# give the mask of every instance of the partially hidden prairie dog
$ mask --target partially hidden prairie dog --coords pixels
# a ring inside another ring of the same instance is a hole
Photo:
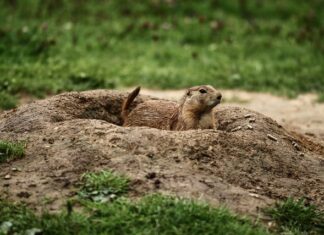
[[[221,93],[211,86],[209,85],[202,85],[200,86],[196,86],[189,88],[178,103],[172,101],[156,100],[151,100],[138,104],[134,109],[130,111],[130,106],[139,93],[140,91],[140,87],[138,87],[130,93],[123,103],[122,110],[123,126],[144,126],[167,130],[178,130],[201,129],[208,129],[215,128],[215,124],[213,109],[216,105],[220,103],[222,97]]]

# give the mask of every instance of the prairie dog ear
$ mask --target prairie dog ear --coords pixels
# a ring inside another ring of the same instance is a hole
[[[188,89],[186,91],[186,96],[191,96],[191,91],[192,90]]]

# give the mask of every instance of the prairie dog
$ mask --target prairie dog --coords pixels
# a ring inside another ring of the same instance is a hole
[[[151,100],[138,104],[131,112],[129,109],[132,103],[139,93],[140,91],[140,87],[138,87],[130,93],[123,103],[122,110],[123,126],[145,126],[167,130],[178,130],[201,129],[210,129],[215,127],[214,124],[215,123],[213,109],[215,106],[221,102],[222,97],[221,93],[211,86],[209,85],[202,85],[189,88],[178,103],[171,101],[155,100]]]

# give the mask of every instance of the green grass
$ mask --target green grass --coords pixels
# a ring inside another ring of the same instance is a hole
[[[20,204],[14,204],[0,199],[0,234],[30,234],[37,232],[43,234],[55,234],[59,235],[70,234],[112,234],[124,235],[139,234],[178,234],[211,234],[215,235],[220,234],[233,234],[238,235],[253,234],[258,235],[269,234],[261,225],[253,223],[249,219],[240,217],[231,213],[226,208],[213,208],[206,204],[196,202],[192,200],[182,199],[174,197],[164,196],[158,194],[147,196],[135,202],[121,196],[127,192],[129,185],[129,180],[123,176],[119,176],[109,171],[101,171],[94,173],[87,173],[81,176],[84,184],[80,189],[81,200],[76,198],[68,201],[66,205],[66,210],[56,214],[52,214],[45,212],[37,215],[25,206]],[[94,200],[94,197],[111,195],[116,193],[117,197],[113,200]],[[75,203],[79,204],[78,213],[74,208]],[[91,194],[96,191],[100,193]]]
[[[321,0],[314,0],[298,2],[291,0],[282,1],[278,0],[268,1],[247,0],[246,6],[241,6],[238,0],[174,1],[120,1],[116,0],[88,1],[26,0],[22,1],[0,1],[0,90],[11,95],[28,94],[40,97],[65,91],[140,85],[153,88],[181,88],[199,84],[209,84],[222,88],[239,88],[247,90],[265,91],[292,97],[302,92],[319,92],[324,90],[324,48],[322,43],[324,23],[323,6]]]
[[[279,232],[285,232],[285,234],[324,234],[324,212],[319,211],[314,205],[307,205],[304,199],[295,200],[289,197],[287,200],[276,204],[275,206],[266,210],[266,213],[271,216],[276,223],[278,228],[277,228]]]
[[[319,94],[318,98],[318,102],[324,103],[324,92],[323,92]]]
[[[7,234],[14,234],[15,232],[23,234],[26,230],[33,229],[37,229],[44,234],[57,234],[61,235],[68,234],[116,234],[120,235],[125,234],[129,235],[134,234],[157,234],[161,235],[166,234],[207,234],[232,234],[238,235],[249,234],[269,234],[258,225],[253,225],[251,221],[239,217],[230,213],[226,210],[222,208],[213,208],[207,205],[177,198],[165,197],[160,195],[146,196],[138,202],[132,202],[124,198],[120,198],[110,203],[99,204],[90,202],[87,206],[87,211],[83,213],[71,211],[58,214],[49,214],[47,213],[37,216],[33,213],[24,207],[0,201],[0,234],[5,227],[9,230]],[[5,222],[8,226],[3,226]]]
[[[6,92],[0,92],[0,110],[3,109],[3,110],[15,108],[17,104],[17,100],[15,96],[11,95]]]
[[[106,202],[111,200],[128,192],[129,184],[129,179],[123,176],[120,176],[110,171],[101,170],[103,171],[91,173],[87,173],[82,176],[83,186],[79,193],[82,198],[86,198],[96,202]]]
[[[101,171],[94,173],[85,173],[82,178],[84,184],[80,189],[80,198],[75,198],[67,201],[66,209],[58,213],[43,212],[37,215],[23,204],[16,204],[0,199],[0,234],[32,234],[36,233],[60,235],[71,234],[109,234],[113,235],[149,234],[169,235],[204,234],[208,235],[227,234],[239,235],[252,234],[258,235],[271,233],[261,225],[246,218],[233,214],[223,207],[216,208],[202,202],[157,194],[149,195],[134,201],[121,196],[127,192],[129,185],[129,180],[110,171]],[[323,234],[324,224],[324,214],[317,210],[315,206],[306,204],[304,200],[297,200],[289,199],[283,202],[278,203],[273,207],[264,210],[275,221],[276,225],[273,232],[277,234]],[[112,200],[94,200],[93,196],[105,196],[113,194],[118,195]],[[94,195],[90,194],[95,191],[99,191]],[[78,209],[73,209],[77,203]]]
[[[14,143],[7,141],[0,140],[0,163],[5,162],[7,162],[15,159],[20,158],[24,156],[24,144],[22,143]]]

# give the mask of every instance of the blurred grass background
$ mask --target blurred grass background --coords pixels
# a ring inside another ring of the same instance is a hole
[[[202,1],[188,0],[37,0],[0,0],[0,108],[5,109],[14,107],[21,96],[30,95],[40,97],[65,91],[140,85],[151,88],[182,88],[200,84],[210,84],[220,88],[236,88],[252,91],[263,91],[292,97],[304,92],[315,92],[324,98],[324,0],[299,1],[295,0],[206,0]]]

